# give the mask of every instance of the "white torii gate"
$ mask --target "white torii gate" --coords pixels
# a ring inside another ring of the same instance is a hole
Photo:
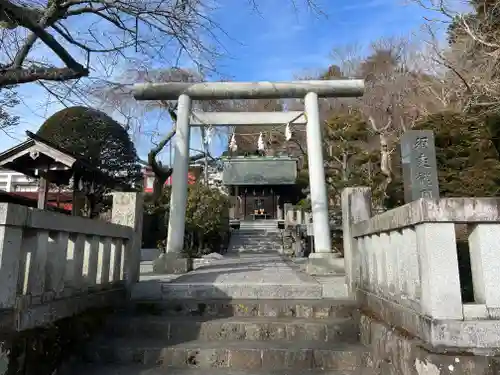
[[[327,258],[332,255],[328,211],[328,203],[323,161],[321,125],[320,123],[318,97],[358,97],[364,94],[364,80],[320,80],[314,81],[268,82],[243,82],[171,83],[136,84],[133,90],[134,97],[138,100],[178,100],[177,127],[175,142],[174,167],[172,179],[172,186],[167,244],[166,249],[167,263],[182,259],[180,254],[183,249],[186,211],[189,156],[190,125],[201,126],[208,124],[215,126],[262,125],[282,125],[293,121],[293,124],[306,124],[310,191],[313,221],[314,247],[315,253],[310,255],[316,258]],[[305,115],[301,116],[301,112],[268,112],[264,113],[234,112],[191,113],[192,100],[255,99],[279,99],[281,98],[305,98]],[[189,268],[188,263],[182,266],[182,261],[178,266],[173,265],[165,267],[172,272],[183,272],[179,268]]]

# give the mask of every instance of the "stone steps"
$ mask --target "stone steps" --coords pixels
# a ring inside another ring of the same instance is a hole
[[[273,251],[282,252],[283,246],[281,235],[277,230],[272,231],[243,228],[237,231],[233,232],[230,242],[228,252],[244,252],[267,251]]]
[[[231,249],[233,249],[236,247],[261,248],[267,248],[271,249],[281,247],[281,243],[268,241],[236,241],[231,244]]]
[[[259,240],[269,240],[270,242],[270,239],[275,240],[281,239],[282,238],[278,235],[273,234],[261,235],[255,235],[244,233],[240,234],[239,232],[238,234],[231,235],[233,239],[252,241]]]
[[[237,247],[237,246],[258,247],[281,247],[282,245],[281,241],[271,241],[267,240],[263,241],[257,240],[236,240],[231,243],[231,248]]]
[[[257,247],[255,246],[266,247],[281,246],[281,240],[272,241],[267,239],[265,241],[255,240],[256,239],[248,240],[243,240],[237,239],[239,240],[236,240],[231,243],[231,247],[238,246],[247,246],[252,247],[250,246]]]
[[[232,241],[230,249],[237,247],[259,248],[273,248],[280,247],[282,246],[281,241],[254,241],[256,240],[250,241],[241,241],[237,240],[239,241]]]
[[[246,227],[244,226],[232,233],[241,233],[245,234],[248,233],[252,233],[252,232],[259,235],[266,233],[276,235],[280,235],[280,231],[276,226],[270,227],[272,226],[266,226]]]
[[[232,234],[232,238],[263,238],[267,238],[280,239],[281,237],[280,233],[276,232],[264,231],[245,231],[243,232],[233,232]]]
[[[364,367],[369,361],[369,356],[366,348],[359,344],[353,344],[310,341],[243,341],[239,340],[229,341],[197,341],[181,342],[147,339],[111,339],[107,338],[102,342],[96,342],[86,348],[83,355],[87,362],[105,364],[139,364],[153,366],[183,368],[195,367],[204,369],[223,368],[246,370],[320,369],[347,371],[354,371]]]
[[[277,236],[265,235],[259,236],[245,235],[247,234],[242,235],[236,234],[238,235],[232,235],[231,240],[235,241],[246,242],[270,242],[281,241],[281,237]]]
[[[261,221],[258,220],[254,221],[241,221],[240,224],[240,230],[251,229],[265,230],[267,229],[277,231],[278,229],[277,223],[279,223],[275,220],[263,220]]]
[[[281,238],[281,234],[276,232],[260,231],[236,231],[232,233],[232,238],[273,238],[278,239],[276,238]]]
[[[318,320],[324,319],[349,318],[356,314],[356,306],[354,302],[348,300],[344,301],[327,299],[309,300],[294,299],[290,300],[282,299],[266,299],[254,300],[250,299],[234,300],[195,300],[173,299],[175,300],[150,302],[144,301],[139,301],[134,305],[132,313],[141,316],[181,316],[204,317],[226,317],[230,316],[239,317],[271,317],[276,319],[287,318],[312,318]]]
[[[250,252],[253,251],[279,251],[282,247],[282,246],[274,244],[265,244],[261,245],[259,244],[247,245],[243,245],[237,244],[239,245],[234,245],[231,247],[231,251],[235,251],[242,252],[246,250]]]
[[[281,231],[278,229],[273,228],[275,227],[263,227],[257,228],[245,227],[241,228],[240,226],[240,229],[238,229],[231,233],[236,234],[258,234],[256,235],[270,234],[278,236],[281,236]]]
[[[231,248],[240,247],[247,247],[252,248],[250,247],[258,248],[256,247],[265,248],[271,248],[280,247],[282,246],[281,241],[259,241],[253,240],[249,241],[241,240],[236,240],[231,243]]]
[[[240,229],[234,231],[233,234],[251,235],[265,235],[270,234],[276,236],[281,236],[281,233],[279,229],[274,229],[274,227],[262,227],[258,228],[244,227],[240,227]]]
[[[277,222],[255,222],[244,221],[240,222],[240,230],[266,230],[279,231]]]
[[[236,241],[231,244],[230,250],[241,247],[245,247],[249,249],[253,248],[258,249],[268,249],[272,250],[273,249],[282,247],[281,243],[277,242],[262,242],[258,241],[252,242],[236,242]]]
[[[274,234],[252,237],[251,231],[241,234],[233,233],[229,250],[222,258],[212,260],[195,271],[184,275],[159,275],[145,276],[132,289],[131,304],[111,317],[101,334],[82,349],[81,364],[75,365],[67,375],[81,374],[112,375],[305,375],[373,375],[370,369],[371,360],[367,350],[359,341],[358,311],[354,302],[348,299],[344,276],[333,276],[323,281],[300,272],[300,266],[279,255],[275,247],[279,237]]]
[[[149,366],[137,364],[131,365],[110,365],[104,366],[100,365],[88,364],[80,367],[77,371],[73,368],[62,373],[61,375],[154,375],[262,375],[262,372],[249,370],[241,370],[226,368],[211,368],[211,369],[191,367],[187,368],[180,368]],[[285,369],[281,370],[272,370],[272,373],[268,371],[265,372],[266,375],[355,375],[373,375],[374,373],[370,370],[341,371],[333,370],[323,370],[311,369],[307,370],[301,369]]]
[[[280,239],[281,237],[279,234],[275,233],[262,234],[242,233],[237,233],[232,235],[232,238],[249,239],[265,239],[269,238],[276,239]]]
[[[109,320],[105,330],[103,334],[124,338],[162,339],[177,342],[194,340],[205,341],[218,341],[222,340],[229,341],[239,340],[256,341],[306,341],[354,343],[358,341],[359,329],[358,323],[351,318],[323,319],[319,320],[295,318],[282,318],[278,319],[271,317],[229,317],[225,318],[193,317],[135,316],[121,316]]]
[[[260,242],[267,242],[272,243],[276,241],[281,241],[281,238],[278,236],[265,236],[237,235],[233,235],[232,240],[236,242],[247,242],[251,243]]]
[[[132,293],[133,300],[182,299],[262,299],[291,299],[295,298],[304,299],[321,299],[323,296],[323,285],[316,283],[278,284],[274,283],[265,284],[261,283],[257,284],[251,280],[247,282],[230,283],[222,282],[216,282],[212,283],[206,282],[170,282],[140,283],[134,286]]]
[[[231,237],[231,241],[236,242],[255,243],[259,242],[263,242],[274,243],[278,241],[281,242],[281,237],[277,236],[272,236],[268,235],[264,236],[241,235],[238,234]]]

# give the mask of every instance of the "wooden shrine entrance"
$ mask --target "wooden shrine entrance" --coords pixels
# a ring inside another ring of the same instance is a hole
[[[231,199],[236,210],[234,213],[236,219],[243,220],[279,220],[279,209],[283,210],[283,203],[290,203],[295,204],[303,197],[300,188],[295,185],[250,185],[248,186],[230,186],[230,193]],[[238,200],[239,204],[235,204]]]
[[[241,194],[240,192],[241,204],[241,217],[245,220],[268,219],[277,219],[277,208],[279,196],[278,197],[272,187],[264,186],[260,186],[253,188],[245,188]]]

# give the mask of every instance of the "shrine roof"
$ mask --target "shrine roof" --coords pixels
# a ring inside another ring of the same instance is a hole
[[[229,157],[222,159],[224,166],[222,174],[222,180],[224,185],[292,185],[296,183],[297,175],[297,165],[298,159],[287,156],[238,156],[236,157]]]
[[[251,155],[241,155],[235,156],[225,155],[221,156],[221,160],[224,161],[273,161],[294,160],[298,160],[298,158],[296,157],[291,156],[287,155],[271,156],[264,156],[249,154]]]
[[[67,184],[76,171],[85,181],[94,181],[110,185],[114,185],[114,179],[90,164],[88,160],[81,155],[77,155],[29,131],[25,131],[29,139],[5,151],[0,153],[0,168],[12,170],[34,178],[40,178],[40,171],[46,171],[44,177],[50,182],[57,184]]]

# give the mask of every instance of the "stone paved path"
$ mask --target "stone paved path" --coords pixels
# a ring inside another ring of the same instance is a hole
[[[276,251],[247,251],[233,252],[229,251],[220,259],[213,259],[198,263],[197,269],[187,274],[181,275],[158,275],[152,273],[152,265],[144,262],[141,268],[141,281],[134,290],[133,298],[140,299],[150,299],[157,298],[159,293],[165,298],[228,298],[232,299],[297,298],[315,299],[324,297],[335,298],[346,298],[346,292],[344,276],[336,276],[319,279],[308,275],[301,271],[301,267],[290,260],[288,260]]]

